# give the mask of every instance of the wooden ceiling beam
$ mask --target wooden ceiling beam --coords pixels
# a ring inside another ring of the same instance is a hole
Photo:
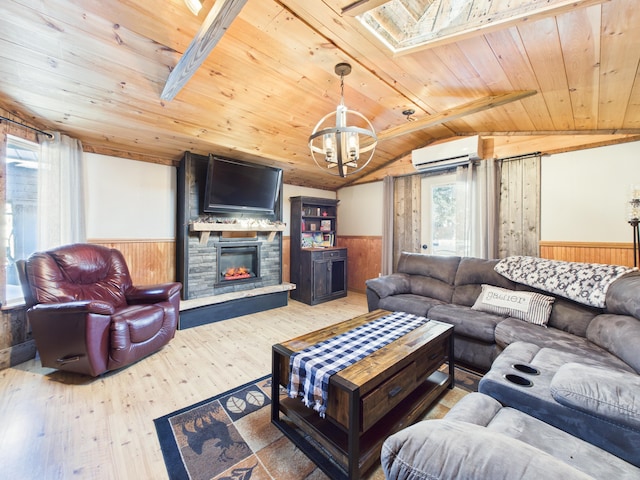
[[[342,8],[341,12],[343,15],[356,16],[361,14],[365,12],[376,8],[384,4],[389,2],[389,0],[357,0]]]
[[[220,40],[233,21],[241,11],[247,0],[217,0],[208,14],[205,20],[183,55],[169,75],[161,95],[162,100],[172,100],[197,70]]]
[[[438,125],[451,121],[476,113],[490,109],[537,94],[537,90],[527,90],[525,91],[518,91],[484,97],[441,112],[433,115],[428,116],[379,132],[377,135],[379,142]]]

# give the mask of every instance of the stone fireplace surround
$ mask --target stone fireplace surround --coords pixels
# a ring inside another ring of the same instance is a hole
[[[208,157],[187,152],[181,162],[178,171],[178,204],[176,261],[178,281],[183,282],[183,299],[181,303],[180,324],[178,328],[182,329],[288,305],[288,292],[296,286],[282,281],[282,232],[284,227],[256,227],[245,218],[236,226],[232,217],[213,219],[212,223],[205,224],[206,228],[193,228],[195,222],[202,218],[201,201],[204,191]],[[258,277],[246,281],[220,282],[218,278],[217,252],[220,245],[253,243],[258,245],[259,252]],[[278,223],[282,217],[282,198],[279,198],[276,217],[267,220]],[[230,236],[239,237],[230,239],[227,234],[230,227],[233,231]]]
[[[267,233],[257,232],[257,239],[251,242],[241,241],[232,241],[220,240],[219,236],[211,235],[206,245],[201,245],[197,236],[192,234],[189,238],[189,266],[188,270],[189,292],[189,299],[199,298],[242,291],[281,283],[281,242],[274,240],[269,243]],[[219,266],[218,252],[220,248],[243,245],[255,244],[260,250],[258,269],[259,277],[252,278],[247,282],[236,281],[232,282],[221,282],[218,276]]]

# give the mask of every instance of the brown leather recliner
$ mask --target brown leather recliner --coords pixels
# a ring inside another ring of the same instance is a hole
[[[26,260],[18,262],[18,269],[28,310],[27,314],[43,366],[95,376],[126,366],[160,349],[174,337],[178,322],[181,284],[176,282],[150,286],[133,286],[125,260],[118,250],[91,244],[72,244],[33,254]]]

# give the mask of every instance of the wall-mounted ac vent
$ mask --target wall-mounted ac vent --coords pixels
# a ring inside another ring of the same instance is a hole
[[[482,140],[477,134],[476,136],[464,137],[451,141],[434,145],[430,145],[412,152],[412,164],[418,170],[439,170],[453,167],[467,163],[472,160],[477,160],[482,158]]]

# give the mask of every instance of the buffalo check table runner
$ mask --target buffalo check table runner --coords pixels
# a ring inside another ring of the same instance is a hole
[[[429,321],[427,318],[403,312],[394,312],[380,318],[302,350],[290,356],[290,375],[288,389],[289,397],[294,398],[301,397],[307,407],[313,408],[324,418],[327,405],[329,380],[332,375],[349,366],[418,327]]]

